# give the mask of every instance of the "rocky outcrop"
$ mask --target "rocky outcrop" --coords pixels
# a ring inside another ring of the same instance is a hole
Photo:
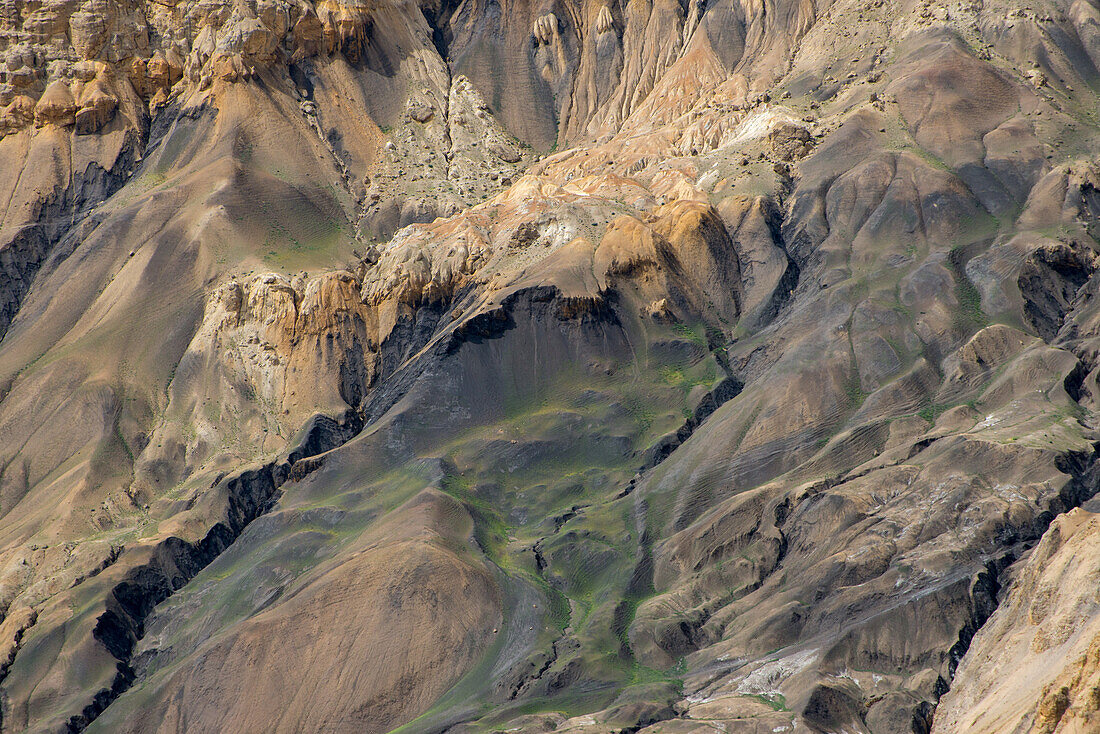
[[[318,416],[307,425],[303,442],[282,462],[247,471],[226,480],[219,489],[224,498],[214,513],[214,522],[199,541],[190,543],[177,537],[169,537],[152,547],[147,561],[137,563],[108,594],[104,610],[96,620],[93,635],[117,661],[117,672],[109,687],[97,692],[90,703],[65,723],[69,731],[81,732],[136,680],[131,662],[135,646],[145,634],[146,620],[156,606],[171,596],[235,542],[248,525],[270,510],[277,498],[281,486],[289,480],[297,481],[318,465],[308,460],[336,447],[357,433],[359,426],[353,416],[339,423],[325,416]]]
[[[1096,726],[1100,669],[1094,576],[1098,525],[1097,516],[1085,506],[1058,518],[1036,548],[1014,569],[993,618],[979,632],[957,672],[957,683],[938,706],[933,732],[987,732],[1011,730],[1034,732],[1089,731]]]
[[[51,154],[50,146],[12,140],[5,153],[15,156],[26,154],[28,158],[16,179],[8,183],[8,216],[0,236],[0,338],[15,317],[38,272],[58,243],[67,238],[72,241],[78,240],[86,230],[72,225],[89,215],[94,207],[116,191],[126,182],[142,149],[142,141],[137,131],[129,130],[117,135],[114,144],[102,145],[97,141],[86,147],[72,137],[65,147],[71,153],[85,159],[86,169],[60,172],[51,167],[41,170],[34,170],[35,157]],[[50,185],[46,191],[36,187]]]
[[[614,20],[609,6],[604,5],[600,7],[597,17],[595,26],[597,34],[602,34],[614,30]]]
[[[1020,722],[1046,730],[1090,727],[1091,650],[1080,639],[1022,626],[1025,606],[1045,621],[1090,619],[1064,578],[1079,578],[1090,526],[1070,511],[1095,493],[1098,326],[1094,100],[1095,15],[1086,2],[1023,6],[773,2],[314,2],[97,2],[0,3],[0,259],[4,333],[0,348],[0,700],[6,727],[122,731],[322,729],[649,731],[701,729],[888,732]],[[1011,673],[1049,659],[1064,662],[1024,681]]]

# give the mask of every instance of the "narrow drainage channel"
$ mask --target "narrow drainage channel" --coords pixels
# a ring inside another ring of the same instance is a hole
[[[935,702],[920,706],[913,712],[913,731],[925,734],[931,732],[938,700],[949,691],[957,668],[977,634],[994,613],[1002,600],[1000,594],[1004,572],[1024,555],[1011,549],[1000,556],[987,562],[984,569],[974,576],[971,582],[968,603],[970,608],[968,619],[959,632],[958,639],[948,652],[948,678],[939,677],[935,687]],[[1022,528],[1013,545],[1026,551],[1037,544],[1057,517],[1085,503],[1100,491],[1100,458],[1095,447],[1091,454],[1069,454],[1058,461],[1059,469],[1072,476],[1072,480],[1029,527]]]
[[[326,416],[315,416],[307,426],[305,438],[289,455],[285,461],[270,463],[258,469],[246,470],[222,482],[227,494],[223,517],[196,544],[174,537],[167,538],[154,549],[148,562],[131,570],[107,595],[105,612],[98,619],[92,634],[117,661],[117,671],[110,687],[101,689],[81,713],[70,718],[66,725],[69,732],[82,732],[115,700],[134,684],[136,676],[130,663],[133,650],[143,635],[145,622],[155,607],[180,589],[235,542],[248,525],[271,510],[279,498],[281,486],[287,482],[300,480],[321,466],[319,455],[343,445],[360,432],[364,422],[358,414],[352,414],[341,422]]]
[[[1068,351],[1078,359],[1077,365],[1064,380],[1065,391],[1075,403],[1082,404],[1082,384],[1096,366],[1090,355],[1074,345],[1071,340],[1061,337],[1075,310],[1086,303],[1090,294],[1086,290],[1095,270],[1090,268],[1085,270],[1077,253],[1059,253],[1060,262],[1036,262],[1050,255],[1032,253],[1017,283],[1024,297],[1026,314],[1033,329],[1050,346]],[[1021,557],[1011,550],[987,563],[985,569],[977,574],[971,582],[969,618],[960,631],[958,640],[949,650],[948,679],[938,678],[935,692],[936,702],[914,713],[913,731],[931,732],[939,699],[948,692],[956,670],[977,634],[999,606],[1003,572]],[[1022,529],[1016,544],[1028,549],[1040,540],[1058,516],[1084,504],[1100,492],[1100,443],[1094,443],[1090,453],[1067,453],[1057,458],[1058,469],[1073,478],[1029,528]],[[1041,266],[1046,266],[1052,275],[1042,277]],[[1070,303],[1066,308],[1062,299]]]

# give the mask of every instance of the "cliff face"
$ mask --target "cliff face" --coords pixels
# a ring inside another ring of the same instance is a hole
[[[1100,5],[1090,1],[934,3],[899,1],[525,2],[13,0],[0,3],[0,720],[3,731],[824,732],[1088,731],[1096,722],[1091,497],[1097,492],[1098,288]]]
[[[1098,675],[1100,667],[1095,586],[1098,530],[1097,517],[1090,503],[1056,519],[1027,560],[1015,566],[998,610],[979,634],[958,672],[958,685],[942,700],[934,730],[955,731],[1089,731],[1096,728],[1100,710]]]

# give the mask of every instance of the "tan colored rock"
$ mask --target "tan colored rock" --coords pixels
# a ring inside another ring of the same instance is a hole
[[[557,34],[559,21],[556,15],[552,13],[548,13],[538,17],[535,21],[532,33],[537,41],[542,44],[550,44]]]
[[[16,95],[12,101],[0,112],[0,132],[5,134],[22,128],[33,123],[35,118],[35,101],[26,95]]]
[[[410,100],[406,107],[410,119],[421,124],[428,122],[433,116],[435,112],[434,108],[429,104],[423,100]]]
[[[338,52],[343,53],[354,63],[361,57],[365,47],[370,20],[369,6],[362,0],[321,0],[315,4],[317,16],[321,24],[324,49],[330,54]]]
[[[156,115],[158,111],[168,103],[168,92],[163,89],[158,89],[149,100],[148,105],[149,114],[152,116]]]
[[[674,323],[676,319],[669,306],[668,300],[663,298],[651,302],[646,308],[645,314],[656,321],[664,323]]]
[[[808,129],[804,126],[784,122],[777,125],[770,132],[768,138],[769,144],[774,155],[781,160],[789,162],[804,158],[813,148],[812,137]]]
[[[69,36],[73,46],[79,56],[84,59],[93,59],[98,56],[108,38],[111,18],[108,13],[98,12],[93,3],[88,3],[71,16],[69,20]]]
[[[225,55],[238,55],[253,63],[271,61],[278,44],[278,40],[273,31],[255,17],[236,17],[220,29],[216,51]]]
[[[73,65],[72,70],[74,78],[84,82],[92,81],[98,75],[107,71],[108,66],[102,62],[86,61],[82,61]]]
[[[1100,574],[1100,515],[1080,508],[1058,518],[1038,546],[1015,568],[1004,598],[988,623],[978,632],[958,671],[952,689],[939,703],[933,731],[937,734],[1017,731],[1045,734],[1095,731],[1100,724],[1100,602],[1094,593]]]
[[[178,62],[174,63],[167,58],[162,52],[158,51],[146,64],[146,75],[150,83],[163,90],[169,89],[182,77],[182,68]]]
[[[40,127],[47,124],[66,126],[74,124],[76,108],[76,104],[69,84],[63,80],[56,80],[50,84],[36,104],[34,113],[36,125]]]
[[[609,226],[596,251],[594,258],[594,266],[598,274],[609,279],[631,275],[650,268],[657,268],[662,259],[662,249],[666,254],[670,245],[661,236],[637,219],[626,217],[622,217],[617,219]],[[667,303],[666,299],[658,299],[655,303],[663,301]]]
[[[103,82],[96,80],[84,87],[79,99],[79,108],[74,116],[77,134],[88,134],[96,132],[103,128],[113,117],[118,107],[119,99],[111,93]]]
[[[131,57],[122,63],[122,70],[130,82],[135,91],[142,97],[152,95],[154,88],[149,79],[147,73],[147,61],[138,57]]]
[[[610,8],[606,5],[603,5],[598,12],[595,25],[597,34],[601,34],[613,30],[614,26],[614,22]]]

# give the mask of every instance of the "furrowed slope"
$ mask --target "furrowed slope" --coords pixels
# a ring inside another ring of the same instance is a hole
[[[1036,573],[1025,555],[1055,518],[1095,494],[1095,359],[1090,318],[1096,256],[1097,6],[1080,0],[1024,10],[1011,3],[554,3],[548,4],[280,3],[5,7],[5,166],[18,159],[5,220],[8,320],[1,347],[0,452],[4,730],[652,731],[925,731],[963,726],[958,714],[933,715],[940,696],[972,697],[967,649],[990,659]],[[1087,720],[1087,685],[1030,683],[1043,723]]]

